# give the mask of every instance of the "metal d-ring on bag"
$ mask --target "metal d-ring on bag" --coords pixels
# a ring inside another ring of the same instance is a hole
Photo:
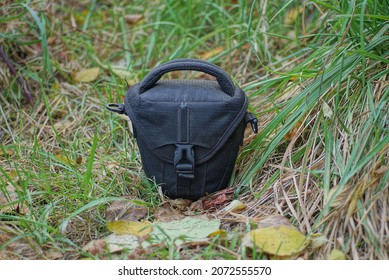
[[[174,198],[197,199],[201,197],[227,187],[233,171],[239,148],[242,143],[246,125],[250,122],[253,132],[257,132],[257,120],[252,113],[247,112],[248,104],[248,99],[246,95],[239,87],[235,86],[231,79],[223,70],[211,63],[195,59],[178,59],[162,64],[154,69],[139,83],[131,87],[126,95],[124,104],[108,104],[107,109],[117,113],[125,114],[131,119],[145,172],[148,177],[155,179],[156,183],[160,184],[165,195]],[[187,70],[203,72],[216,78],[216,81],[204,80],[159,80],[167,72]]]

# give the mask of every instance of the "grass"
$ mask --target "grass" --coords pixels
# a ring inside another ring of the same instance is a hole
[[[106,235],[105,212],[108,205],[124,196],[143,201],[149,210],[149,218],[161,202],[157,187],[144,176],[136,144],[125,119],[105,111],[104,104],[111,102],[121,102],[128,86],[140,80],[156,65],[175,58],[186,57],[206,58],[224,68],[250,96],[251,109],[259,118],[260,130],[257,136],[247,133],[231,183],[236,197],[248,206],[242,214],[249,223],[235,217],[224,219],[222,227],[230,233],[230,239],[219,238],[178,248],[161,245],[151,252],[139,252],[136,258],[159,259],[265,259],[266,255],[248,251],[242,244],[243,235],[252,229],[251,222],[275,214],[284,215],[304,234],[321,234],[327,241],[319,248],[310,248],[302,257],[306,259],[325,259],[334,248],[343,251],[348,259],[388,259],[389,230],[388,113],[388,1],[195,1],[166,1],[122,3],[115,1],[83,1],[75,3],[36,1],[4,1],[0,9],[0,42],[5,53],[36,98],[33,107],[27,105],[23,91],[4,63],[0,60],[0,199],[0,258],[29,259],[75,259],[92,256],[82,249],[85,244]],[[93,82],[74,82],[73,74],[79,70],[98,66],[101,72]],[[141,21],[133,23],[127,17],[134,14],[144,15]],[[117,66],[127,75],[125,80],[116,72]]]

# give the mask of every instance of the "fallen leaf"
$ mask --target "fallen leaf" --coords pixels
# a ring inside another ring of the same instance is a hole
[[[238,200],[233,200],[229,205],[222,209],[222,212],[240,212],[247,208],[247,205]]]
[[[183,211],[187,209],[192,203],[192,201],[191,200],[179,198],[180,199],[169,200],[169,204],[175,208],[180,210]]]
[[[169,222],[162,222],[154,223],[154,230],[150,235],[153,242],[165,242],[172,243],[176,245],[181,245],[184,241],[194,241],[203,240],[207,238],[210,234],[218,230],[220,226],[220,219],[214,219],[210,220],[188,217],[186,218]]]
[[[224,205],[229,202],[233,200],[234,194],[234,190],[230,188],[229,188],[222,190],[204,198],[203,202],[203,206],[205,210],[212,210],[221,208]]]
[[[322,101],[322,109],[324,117],[329,118],[331,118],[333,114],[333,112],[329,105],[324,101]]]
[[[142,14],[128,14],[130,15],[125,15],[124,18],[127,23],[131,25],[137,24],[139,22],[144,18]]]
[[[6,150],[0,149],[0,156],[3,157],[7,157],[7,158],[12,156],[13,154],[14,156],[15,151],[13,150]]]
[[[346,258],[345,254],[341,251],[337,249],[333,249],[330,253],[328,257],[328,260],[346,260]]]
[[[251,240],[254,244],[254,246],[258,247],[262,251],[269,254],[279,256],[290,256],[294,255],[299,254],[308,246],[309,240],[300,232],[293,227],[285,226],[278,226],[276,227],[268,227],[251,231],[250,236],[251,236]]]
[[[289,141],[295,138],[298,131],[299,131],[300,127],[303,123],[303,119],[299,119],[301,120],[298,120],[296,124],[292,127],[292,129],[285,134],[284,139]]]
[[[157,207],[156,212],[155,210],[154,216],[155,220],[161,222],[166,222],[170,221],[183,219],[185,216],[179,211],[175,209],[169,204],[164,204],[164,205]]]
[[[84,69],[77,72],[73,73],[73,78],[74,82],[78,83],[79,82],[90,82],[96,80],[99,74],[100,70],[100,68],[96,67],[92,67],[94,68]]]
[[[195,213],[201,212],[205,210],[203,205],[203,201],[201,200],[196,200],[198,201],[194,201],[190,206],[188,210],[192,212],[196,212]]]
[[[208,60],[210,58],[215,56],[219,54],[223,51],[224,51],[224,47],[220,46],[221,47],[218,47],[209,51],[204,52],[200,54],[199,58],[203,60]]]
[[[260,220],[257,224],[257,228],[259,229],[268,227],[287,226],[292,226],[289,220],[285,217],[281,215],[273,215]]]
[[[118,220],[135,221],[139,221],[147,216],[148,212],[148,210],[145,206],[141,206],[133,203],[132,201],[126,200],[117,200],[112,203],[107,209],[106,214],[106,218],[107,222],[117,221]]]
[[[216,231],[211,233],[211,234],[208,235],[209,238],[215,238],[213,237],[219,236],[223,238],[227,237],[227,235],[228,235],[226,231],[220,229]]]
[[[82,248],[82,250],[88,252],[93,255],[96,255],[104,253],[106,249],[107,244],[106,244],[105,240],[101,239],[97,240],[93,240],[91,241]]]
[[[0,255],[0,260],[4,260],[37,259],[42,259],[44,255],[43,256],[43,251],[39,244],[34,241],[33,238],[27,236],[23,237],[24,233],[14,228],[4,224],[5,223],[0,223],[0,242],[1,246]]]
[[[137,237],[132,235],[124,235],[112,234],[104,238],[104,240],[107,245],[107,247],[108,251],[112,253],[121,251],[125,250],[130,252],[136,248],[140,245],[139,241]]]
[[[140,236],[144,236],[148,234],[152,231],[152,227],[150,223],[146,222],[140,222],[130,221],[118,220],[120,221],[116,221],[108,222],[107,225],[108,230],[118,235],[129,235]]]
[[[75,161],[71,159],[72,158],[66,156],[62,154],[56,154],[55,157],[56,158],[61,162],[67,165],[71,165],[73,166],[75,165]]]
[[[59,260],[64,258],[64,255],[59,251],[57,251],[53,249],[49,250],[44,253],[45,257],[45,259],[50,260]]]
[[[78,157],[77,155],[76,162],[79,166],[81,164],[83,159],[81,155],[79,155]]]

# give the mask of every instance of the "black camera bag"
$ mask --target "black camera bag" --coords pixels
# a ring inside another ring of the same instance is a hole
[[[257,132],[257,120],[253,114],[247,112],[248,104],[247,96],[239,87],[235,86],[231,79],[223,70],[211,63],[195,59],[178,59],[160,65],[150,72],[141,82],[130,87],[126,95],[124,104],[108,104],[106,109],[127,115],[131,121],[146,175],[160,184],[165,195],[172,198],[180,198],[197,199],[201,197],[227,187],[233,171],[239,148],[242,143],[246,125],[250,122],[254,132]],[[164,75],[170,71],[192,70],[206,73],[216,78],[216,81],[208,80],[159,80]]]

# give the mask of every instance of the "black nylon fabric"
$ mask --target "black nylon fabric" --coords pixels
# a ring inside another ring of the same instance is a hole
[[[144,169],[147,176],[153,178],[160,184],[165,195],[174,198],[181,198],[197,199],[205,195],[227,187],[232,173],[240,145],[242,141],[245,124],[244,118],[248,107],[248,100],[245,93],[238,87],[234,85],[229,77],[224,71],[210,63],[193,59],[181,59],[163,64],[151,71],[142,82],[135,85],[128,90],[125,99],[125,114],[131,119],[136,135]],[[215,76],[218,81],[200,80],[160,80],[163,74],[178,70],[192,70],[204,72]]]

